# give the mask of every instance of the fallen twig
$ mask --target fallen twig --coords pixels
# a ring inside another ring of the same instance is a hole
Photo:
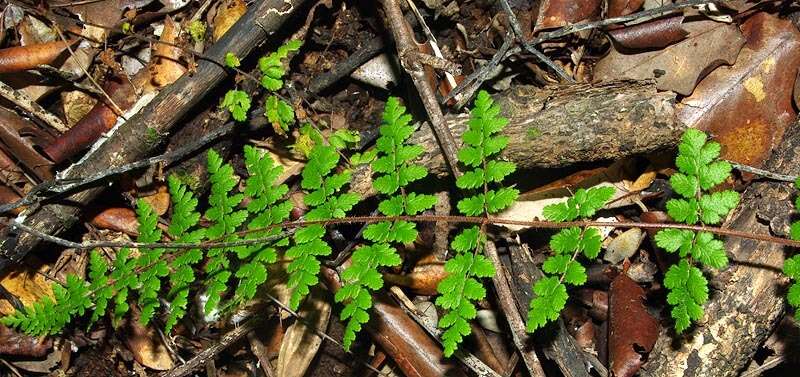
[[[69,129],[66,124],[53,114],[43,108],[24,93],[15,89],[8,85],[0,81],[0,95],[21,108],[25,111],[35,116],[57,131],[64,133]]]
[[[392,32],[396,45],[401,64],[411,77],[428,115],[434,132],[451,171],[455,177],[459,177],[461,173],[458,167],[457,152],[457,145],[452,134],[447,126],[433,88],[424,73],[423,69],[414,62],[410,61],[409,56],[418,52],[407,23],[404,18],[397,0],[383,0],[382,2],[388,27]]]

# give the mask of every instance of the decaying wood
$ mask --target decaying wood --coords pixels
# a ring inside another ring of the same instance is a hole
[[[651,377],[682,376],[736,376],[747,364],[760,345],[769,335],[784,309],[785,283],[781,271],[786,251],[783,247],[775,244],[731,237],[724,244],[731,260],[730,266],[711,278],[710,302],[705,306],[705,315],[698,326],[686,336],[678,339],[669,329],[663,332],[642,371],[642,375]],[[742,203],[727,225],[732,228],[760,234],[774,234],[783,237],[787,236],[791,216],[793,199],[796,193],[790,183],[774,182],[759,182],[751,185],[743,194]],[[800,123],[795,122],[788,131],[780,145],[765,166],[767,170],[794,175],[800,174]],[[679,342],[679,348],[674,347]]]
[[[582,352],[576,343],[574,338],[568,333],[563,320],[559,318],[557,322],[540,331],[542,336],[535,337],[536,342],[543,345],[543,351],[546,357],[556,362],[563,375],[570,377],[588,377],[587,364]],[[517,309],[523,313],[527,313],[529,303],[533,297],[532,284],[544,275],[533,260],[530,253],[511,241],[509,245],[510,255],[502,260],[503,266],[508,272],[512,286]]]
[[[166,134],[214,87],[227,77],[225,69],[217,63],[200,60],[195,73],[184,75],[174,83],[163,90],[145,107],[112,132],[106,141],[90,151],[85,158],[71,167],[61,178],[81,178],[141,159],[158,146]],[[238,56],[246,56],[273,31],[277,30],[305,0],[266,0],[255,3],[241,19],[205,54],[216,61],[223,61],[226,53],[230,52]],[[71,227],[77,219],[82,208],[102,191],[102,186],[74,194],[61,204],[50,204],[43,206],[34,213],[24,213],[24,224],[50,234],[57,234]],[[6,266],[10,260],[18,261],[40,242],[38,238],[26,233],[20,235],[14,248],[3,242],[3,257],[0,261],[0,268]]]
[[[528,86],[520,86],[494,97],[502,108],[502,115],[510,119],[503,133],[509,137],[509,145],[502,153],[502,157],[517,164],[520,169],[561,167],[579,162],[617,159],[636,154],[674,147],[685,128],[674,120],[675,95],[664,92],[658,93],[653,83],[630,81],[622,81],[593,86],[579,85],[541,89]],[[443,175],[448,173],[433,134],[428,126],[423,126],[410,138],[410,143],[422,145],[425,151],[420,160],[434,174]],[[467,127],[468,115],[446,117],[450,129],[458,141]]]

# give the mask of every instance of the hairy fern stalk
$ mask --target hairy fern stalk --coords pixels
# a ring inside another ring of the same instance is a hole
[[[460,200],[457,205],[460,212],[468,216],[482,216],[487,217],[508,207],[516,200],[518,193],[517,189],[500,186],[504,178],[517,168],[513,163],[496,159],[497,155],[507,146],[508,136],[498,135],[508,123],[507,119],[500,117],[500,108],[485,91],[479,91],[471,115],[468,129],[462,136],[464,145],[458,152],[458,160],[467,167],[467,171],[457,179],[456,184],[461,190],[468,190],[475,193]],[[439,327],[445,330],[441,337],[445,356],[451,356],[466,335],[472,333],[468,322],[476,317],[477,311],[474,302],[486,297],[486,291],[479,279],[490,277],[495,273],[494,265],[484,255],[486,236],[484,227],[473,226],[462,231],[451,243],[451,247],[457,254],[444,265],[448,276],[439,283],[437,289],[440,294],[435,303],[447,313],[439,320]]]
[[[432,207],[436,201],[435,196],[415,193],[406,194],[405,187],[409,184],[425,177],[428,173],[423,166],[410,163],[424,152],[420,145],[408,145],[407,140],[416,129],[410,125],[411,116],[405,113],[405,109],[396,97],[390,97],[386,103],[379,137],[376,142],[378,157],[372,164],[373,171],[378,174],[373,181],[373,188],[385,197],[379,205],[379,211],[386,216],[416,215]],[[385,221],[367,225],[362,236],[373,243],[356,249],[351,258],[351,265],[341,273],[343,285],[334,297],[337,302],[344,302],[345,306],[340,316],[343,321],[347,321],[342,344],[348,350],[361,328],[369,319],[368,310],[373,306],[370,291],[379,290],[383,285],[383,278],[378,268],[400,265],[401,259],[392,244],[407,244],[413,242],[417,237],[416,225],[410,221],[397,220],[391,222]]]

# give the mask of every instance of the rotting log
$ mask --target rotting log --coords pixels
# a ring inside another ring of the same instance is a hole
[[[165,88],[147,105],[121,125],[103,142],[95,147],[79,162],[73,165],[61,178],[78,179],[141,159],[149,154],[158,146],[173,127],[213,88],[229,75],[219,63],[199,59],[196,71],[191,74],[185,74],[173,84]],[[238,56],[246,56],[267,38],[268,33],[276,31],[306,0],[263,0],[253,4],[244,16],[216,43],[206,53],[212,60],[223,61],[226,53],[230,52]],[[102,191],[104,187],[97,187],[73,194],[64,200],[42,206],[34,213],[23,212],[24,224],[49,234],[58,234],[71,227],[78,219],[82,208]],[[15,242],[2,242],[0,268],[4,268],[12,261],[19,261],[41,241],[36,237],[23,232]]]
[[[510,119],[502,134],[509,136],[508,146],[501,154],[501,158],[517,163],[518,169],[547,168],[561,167],[581,162],[619,159],[633,155],[674,148],[686,127],[675,119],[675,95],[670,92],[657,92],[654,82],[626,80],[592,85],[585,84],[539,88],[531,86],[519,86],[493,96],[502,109],[501,115]],[[423,123],[409,140],[409,144],[422,146],[424,152],[416,162],[425,166],[433,175],[444,176],[450,174],[431,128]],[[369,166],[361,166],[354,171],[351,189],[364,197],[373,195]],[[446,116],[447,124],[460,146],[461,136],[468,127],[469,114]]]
[[[746,367],[759,347],[767,338],[783,313],[786,281],[781,272],[786,251],[781,245],[729,237],[724,243],[730,260],[730,267],[711,276],[710,302],[705,306],[705,315],[696,328],[690,329],[687,336],[677,337],[671,329],[672,323],[667,324],[640,375],[651,377],[684,376],[698,376],[733,377]],[[760,234],[768,234],[787,237],[793,209],[792,205],[797,192],[790,183],[772,182],[755,182],[744,192],[741,204],[725,227]],[[779,173],[795,175],[800,174],[800,122],[795,121],[763,168]]]
[[[558,87],[538,88],[530,86],[517,86],[507,92],[493,96],[502,109],[501,115],[510,120],[503,133],[509,137],[508,147],[501,154],[502,158],[515,162],[520,169],[561,167],[579,162],[620,159],[627,156],[671,148],[677,144],[685,127],[677,122],[674,116],[675,95],[668,92],[657,92],[654,83],[643,81],[618,81],[595,85],[577,85]],[[423,126],[410,138],[410,143],[422,145],[425,151],[420,160],[434,175],[448,174],[430,127]],[[466,129],[469,116],[465,114],[446,118],[452,133],[458,141]]]

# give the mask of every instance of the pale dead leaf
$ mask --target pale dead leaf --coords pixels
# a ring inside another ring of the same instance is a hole
[[[276,366],[276,377],[300,377],[304,376],[310,364],[316,355],[322,342],[322,338],[316,332],[326,330],[331,314],[331,306],[327,292],[315,285],[311,290],[309,296],[301,306],[298,313],[301,318],[305,317],[306,321],[297,321],[288,328],[282,342]],[[308,327],[305,322],[309,323],[316,328]]]
[[[187,69],[180,62],[182,52],[180,48],[169,45],[180,43],[179,38],[181,31],[180,24],[174,22],[171,17],[167,17],[164,23],[164,27],[160,37],[160,41],[165,43],[154,44],[153,48],[152,57],[149,66],[152,83],[156,88],[162,88],[174,82],[184,74]]]
[[[67,121],[68,126],[72,127],[90,111],[97,101],[95,98],[87,94],[81,90],[74,90],[72,91],[65,91],[61,93],[62,105],[62,109]]]
[[[238,20],[242,16],[247,12],[247,6],[243,0],[226,0],[218,7],[216,15],[213,20],[213,40],[218,41]]]
[[[7,291],[18,298],[26,308],[45,296],[53,297],[52,286],[52,282],[44,276],[49,270],[49,266],[45,264],[40,264],[38,270],[25,266],[16,263],[13,268],[3,274],[0,283]],[[15,312],[14,308],[7,300],[0,300],[0,314],[5,315],[9,315]]]
[[[157,331],[151,326],[146,327],[142,326],[139,320],[139,313],[135,312],[129,321],[128,330],[128,335],[125,339],[126,344],[132,353],[135,360],[146,367],[156,370],[168,370],[172,368],[174,364],[167,349]]]
[[[617,264],[627,258],[630,258],[638,249],[644,238],[644,233],[638,228],[632,228],[625,231],[615,238],[606,246],[606,250],[603,259],[613,264]]]

